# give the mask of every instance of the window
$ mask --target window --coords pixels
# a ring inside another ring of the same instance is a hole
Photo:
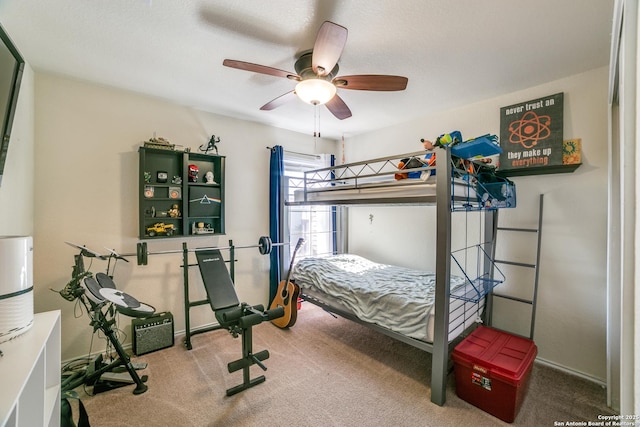
[[[305,245],[300,248],[297,257],[315,256],[335,253],[335,208],[331,206],[288,206],[286,210],[285,232],[293,246],[301,237],[305,239]],[[295,192],[304,188],[304,171],[322,168],[331,166],[333,155],[314,155],[298,154],[284,151],[284,187],[287,201],[294,201]]]

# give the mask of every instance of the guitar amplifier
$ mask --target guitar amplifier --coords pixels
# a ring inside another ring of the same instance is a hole
[[[151,317],[142,319],[132,319],[131,325],[132,329],[132,341],[133,353],[138,356],[144,354],[169,347],[174,346],[174,332],[173,315],[169,312],[163,312]]]

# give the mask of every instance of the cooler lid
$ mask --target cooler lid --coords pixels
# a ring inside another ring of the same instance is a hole
[[[516,336],[484,326],[479,326],[454,349],[453,356],[455,362],[465,361],[470,364],[473,370],[481,371],[486,370],[508,382],[517,383],[521,381],[528,368],[537,354],[537,348],[534,342],[526,338]]]

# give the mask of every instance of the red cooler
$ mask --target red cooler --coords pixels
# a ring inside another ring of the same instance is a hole
[[[532,340],[516,336],[484,326],[480,326],[455,347],[452,355],[456,382],[456,394],[462,399],[497,417],[506,422],[513,422],[525,397],[533,362],[537,354],[537,347]]]

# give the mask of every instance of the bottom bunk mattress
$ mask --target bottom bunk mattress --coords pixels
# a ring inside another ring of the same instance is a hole
[[[428,342],[433,342],[434,332],[435,273],[431,272],[377,263],[353,254],[343,254],[330,256],[305,258],[298,261],[292,273],[292,279],[300,286],[302,294],[310,296],[338,309],[352,313],[362,321],[372,323],[408,337]],[[448,339],[451,341],[477,320],[484,306],[484,300],[478,303],[471,303],[451,298],[449,305],[450,318]],[[464,285],[464,277],[450,277],[451,290]]]

